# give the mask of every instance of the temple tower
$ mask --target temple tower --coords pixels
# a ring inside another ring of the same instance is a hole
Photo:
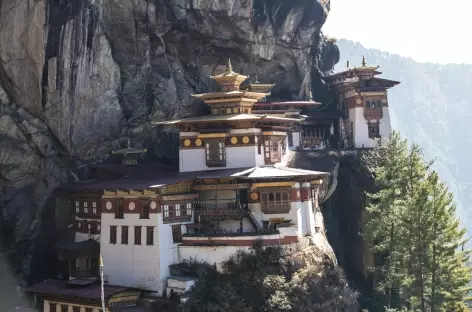
[[[338,109],[343,112],[339,125],[341,129],[338,131],[343,134],[347,145],[355,147],[375,147],[384,144],[387,140],[392,130],[388,105],[388,98],[387,93],[390,88],[401,82],[376,77],[382,73],[378,71],[379,66],[368,66],[365,57],[362,57],[361,67],[350,68],[348,63],[345,71],[331,75],[325,78],[331,88],[334,88],[337,94]]]
[[[168,126],[175,126],[180,129],[179,168],[180,172],[211,170],[227,168],[245,168],[284,163],[287,158],[287,132],[299,119],[274,116],[253,113],[254,104],[267,96],[272,85],[254,85],[245,91],[240,88],[241,83],[248,77],[234,72],[229,60],[224,73],[210,77],[220,85],[222,91],[192,95],[196,98],[201,100],[210,107],[211,111],[210,115],[156,123]]]

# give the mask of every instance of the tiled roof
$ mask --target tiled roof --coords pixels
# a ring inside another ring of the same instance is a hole
[[[285,167],[261,166],[263,167],[226,169],[189,172],[180,172],[163,170],[143,172],[136,168],[136,173],[129,172],[129,175],[123,177],[118,179],[104,180],[96,180],[84,182],[79,182],[71,186],[71,190],[98,190],[110,188],[111,189],[142,189],[157,188],[169,184],[173,184],[186,181],[190,181],[195,179],[212,178],[228,178],[235,177],[252,179],[253,178],[286,177],[309,176],[325,176],[329,173]],[[139,165],[135,167],[139,168]]]
[[[223,121],[228,121],[226,122],[235,121],[246,121],[250,120],[257,121],[259,120],[264,121],[289,122],[296,122],[300,120],[292,118],[277,117],[265,115],[249,114],[231,114],[229,115],[209,115],[182,119],[170,121],[154,122],[152,124],[161,125],[172,125],[184,123],[214,122]]]
[[[72,287],[67,285],[65,281],[55,280],[50,279],[33,285],[27,288],[25,291],[38,294],[46,295],[50,295],[65,296],[75,298],[86,298],[92,300],[101,300],[101,287],[99,283],[94,283],[94,284],[82,287]],[[110,285],[104,284],[104,292],[105,298],[109,298],[114,295],[129,289],[128,287]]]
[[[313,176],[326,176],[330,174],[326,172],[313,171],[301,169],[285,167],[264,166],[262,167],[258,167],[252,168],[243,172],[241,172],[239,176],[249,179],[267,178],[288,177]]]

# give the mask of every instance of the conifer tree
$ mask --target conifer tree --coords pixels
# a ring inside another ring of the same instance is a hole
[[[431,163],[424,162],[420,148],[416,144],[409,149],[406,141],[400,139],[398,133],[393,133],[389,145],[375,165],[369,168],[373,175],[379,191],[369,195],[370,202],[367,208],[370,218],[365,227],[364,238],[373,243],[373,253],[382,256],[382,261],[376,262],[375,271],[380,272],[378,289],[385,293],[388,308],[408,309],[408,311],[437,312],[462,311],[466,309],[467,296],[470,291],[471,272],[468,266],[470,252],[462,249],[465,243],[465,230],[460,228],[452,195],[445,184],[440,181],[437,173],[430,170]],[[400,304],[391,304],[392,294],[397,294]]]
[[[395,290],[399,289],[406,277],[402,271],[405,248],[404,239],[404,229],[401,225],[401,219],[404,214],[405,206],[405,183],[404,179],[407,173],[408,155],[407,141],[401,139],[396,131],[390,138],[390,143],[382,153],[380,158],[368,154],[364,159],[375,179],[378,192],[368,195],[369,204],[367,210],[369,219],[365,225],[364,232],[364,239],[373,245],[373,252],[383,259],[373,270],[378,280],[377,290],[385,294],[388,308],[392,307],[392,300]]]

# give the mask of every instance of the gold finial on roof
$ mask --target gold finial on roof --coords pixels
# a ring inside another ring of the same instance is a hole
[[[131,148],[131,142],[129,137],[128,136],[127,143],[127,148]]]
[[[350,67],[350,63],[348,59],[346,62],[346,66],[348,70]]]
[[[256,76],[255,74],[255,83],[259,83],[258,78],[257,74]]]
[[[367,63],[366,64],[366,59],[364,55],[363,54],[362,61],[362,66],[365,67]]]
[[[229,58],[228,61],[226,68],[226,73],[231,73],[233,71],[231,61]]]

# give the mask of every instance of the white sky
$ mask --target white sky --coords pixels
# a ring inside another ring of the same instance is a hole
[[[325,34],[332,37],[346,39],[359,42],[368,48],[374,48],[412,58],[420,62],[455,63],[467,63],[472,64],[472,0],[331,0],[331,11],[323,28]]]

